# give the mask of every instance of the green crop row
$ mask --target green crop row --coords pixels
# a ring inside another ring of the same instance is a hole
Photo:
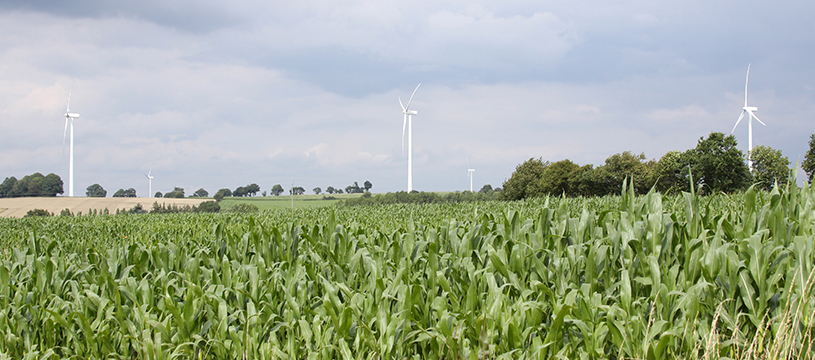
[[[622,196],[584,199],[549,198],[509,203],[497,202],[433,205],[400,205],[267,211],[256,216],[240,214],[182,214],[32,218],[0,221],[3,259],[0,269],[0,358],[255,359],[486,359],[501,358],[524,359],[674,359],[678,358],[733,359],[812,359],[815,304],[814,189],[792,187],[782,190],[702,197],[689,193],[667,198],[655,193],[637,197],[629,187]]]

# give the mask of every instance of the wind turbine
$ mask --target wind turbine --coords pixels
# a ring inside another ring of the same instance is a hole
[[[69,154],[69,188],[68,197],[74,197],[73,186],[73,179],[74,167],[73,163],[74,137],[74,126],[73,128],[74,119],[79,118],[80,114],[70,112],[70,101],[71,93],[69,92],[68,102],[65,115],[66,120],[65,125],[63,140],[63,149],[65,144],[65,139],[70,121],[70,131]]]
[[[152,179],[155,177],[150,175],[152,170],[150,170],[147,174],[143,174],[148,178],[148,197],[152,197]]]
[[[404,116],[402,140],[403,155],[404,154],[404,150],[405,130],[407,126],[408,148],[408,187],[407,191],[410,192],[413,190],[412,177],[412,116],[417,115],[418,111],[408,109],[416,92],[421,84],[418,84],[406,105],[403,104],[400,97],[399,101],[403,111]]]
[[[475,172],[475,169],[470,169],[472,168],[468,169],[468,175],[470,183],[470,192],[473,192],[473,172]]]
[[[748,148],[749,146],[748,155],[748,167],[752,173],[753,167],[753,163],[751,157],[753,147],[752,142],[752,119],[754,118],[760,123],[765,126],[767,125],[761,121],[755,114],[758,108],[753,106],[748,106],[747,99],[750,64],[748,64],[747,74],[745,84],[745,100],[743,110],[740,115],[731,133],[732,135],[738,125],[745,115],[745,114],[749,114],[748,125]]]

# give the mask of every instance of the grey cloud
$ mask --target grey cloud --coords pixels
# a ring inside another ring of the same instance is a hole
[[[142,19],[163,26],[191,32],[209,32],[221,28],[236,25],[241,21],[239,16],[231,12],[230,8],[217,2],[190,1],[132,0],[115,1],[93,0],[59,1],[37,0],[2,0],[0,4],[0,9],[8,11],[15,10],[45,13],[60,17],[75,18],[131,18]]]

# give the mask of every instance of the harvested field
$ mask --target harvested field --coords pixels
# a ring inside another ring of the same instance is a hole
[[[24,216],[31,209],[44,209],[57,215],[66,208],[75,214],[81,212],[86,215],[89,210],[103,211],[107,208],[109,212],[115,213],[116,209],[124,210],[133,208],[138,203],[149,210],[154,202],[161,204],[182,206],[186,205],[194,206],[211,199],[203,198],[185,198],[181,199],[165,198],[112,198],[68,197],[26,197],[22,198],[6,198],[0,199],[0,217],[10,217],[19,218]]]

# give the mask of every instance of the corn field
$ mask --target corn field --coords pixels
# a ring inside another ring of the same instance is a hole
[[[813,359],[815,256],[815,188],[793,186],[764,193],[751,189],[744,194],[701,197],[689,192],[667,198],[657,193],[637,197],[629,186],[621,196],[584,199],[545,198],[521,202],[321,208],[264,212],[258,215],[230,214],[170,214],[0,219],[0,358],[27,359],[87,358],[136,359],[782,359]]]

